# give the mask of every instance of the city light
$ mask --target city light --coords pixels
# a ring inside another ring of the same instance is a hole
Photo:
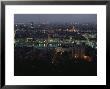
[[[65,74],[65,75],[70,73],[70,75],[75,75],[79,74],[79,76],[81,71],[82,73],[82,75],[86,75],[93,70],[90,69],[95,68],[93,76],[94,75],[96,74],[95,70],[97,69],[97,28],[96,24],[92,23],[84,23],[79,21],[72,21],[70,18],[70,22],[61,22],[63,21],[48,23],[50,22],[47,20],[43,20],[46,18],[40,18],[41,20],[38,19],[38,22],[36,21],[24,23],[15,23],[14,28],[14,56],[15,64],[17,71],[18,74],[20,74],[19,70],[18,70],[20,66],[22,66],[21,70],[25,69],[22,73],[21,75],[28,73],[29,74],[34,71],[33,76],[35,72],[37,76],[38,75],[43,75],[47,73],[47,72],[54,75],[55,73],[59,75]],[[84,69],[85,71],[85,72],[83,71]],[[32,72],[27,72],[30,71]]]

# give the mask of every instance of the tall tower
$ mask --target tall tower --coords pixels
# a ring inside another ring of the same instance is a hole
[[[34,23],[32,21],[31,23],[31,27],[33,30],[34,26]]]

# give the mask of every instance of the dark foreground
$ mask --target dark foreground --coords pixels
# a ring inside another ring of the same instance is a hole
[[[30,48],[26,48],[25,50],[22,48],[15,48],[15,52],[14,65],[14,75],[17,76],[97,76],[97,63],[95,59],[95,61],[87,62],[89,61],[79,60],[71,60],[70,56],[69,58],[69,53],[65,52],[60,56],[57,55],[57,59],[61,61],[59,61],[53,64],[52,62],[52,58],[54,54],[54,51],[52,50],[48,50],[48,53],[47,51],[37,50],[39,49],[35,50],[36,49],[31,50]]]

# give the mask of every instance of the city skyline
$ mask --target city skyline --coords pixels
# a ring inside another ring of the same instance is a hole
[[[15,15],[14,20],[15,18],[14,27],[14,75],[17,76],[96,76],[97,74],[97,22],[97,16],[94,14],[87,15],[82,14],[78,15],[70,14],[44,14],[28,15],[30,14],[25,15],[19,14],[20,15]],[[20,23],[17,22],[19,21]]]
[[[76,23],[74,22],[79,23],[90,23],[94,24],[92,23],[96,24],[97,22],[97,15],[95,14],[15,14],[14,17],[14,23],[27,23],[31,22],[38,23]]]

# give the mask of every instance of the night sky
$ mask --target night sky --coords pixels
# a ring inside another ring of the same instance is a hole
[[[97,15],[95,14],[15,14],[14,17],[14,23],[26,23],[30,22],[41,23],[64,23],[67,22],[65,23],[72,22],[87,23],[97,23]]]

